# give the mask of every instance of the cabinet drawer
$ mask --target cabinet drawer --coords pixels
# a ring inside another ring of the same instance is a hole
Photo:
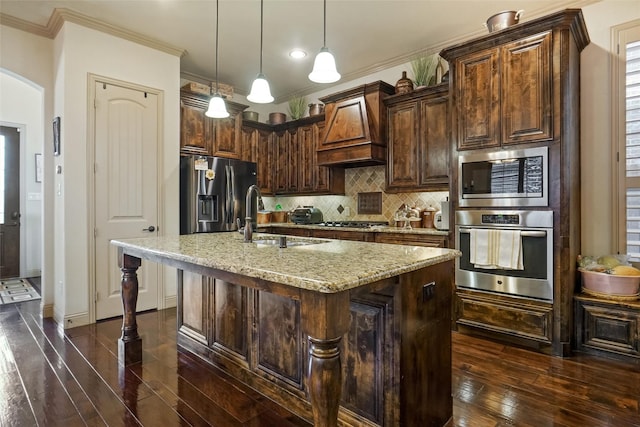
[[[510,298],[474,292],[458,292],[458,317],[457,324],[533,341],[544,343],[551,343],[553,313],[551,305],[532,302],[521,301]]]

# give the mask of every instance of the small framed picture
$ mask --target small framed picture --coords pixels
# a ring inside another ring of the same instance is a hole
[[[60,154],[60,134],[61,118],[58,116],[53,119],[53,143],[54,153],[53,151],[54,156],[59,156]]]
[[[43,175],[43,171],[42,154],[40,153],[36,153],[35,156],[35,182],[39,183],[42,182]]]

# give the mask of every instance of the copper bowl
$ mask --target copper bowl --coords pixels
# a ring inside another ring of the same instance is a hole
[[[245,111],[242,113],[243,119],[243,120],[256,121],[260,120],[259,119],[259,113],[254,111]]]
[[[308,105],[309,109],[309,114],[310,116],[319,115],[324,113],[324,104],[319,104],[313,103]]]
[[[504,29],[519,23],[523,10],[517,11],[505,11],[495,14],[489,18],[486,22],[486,27],[490,33],[496,31]]]
[[[272,124],[280,124],[286,122],[286,114],[284,113],[279,112],[269,113],[269,123]]]

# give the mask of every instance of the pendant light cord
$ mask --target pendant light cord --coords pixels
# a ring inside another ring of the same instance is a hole
[[[260,29],[260,74],[262,74],[263,66],[263,0],[261,0],[261,15],[260,20],[261,24]]]
[[[216,0],[216,37],[215,46],[216,52],[215,59],[215,63],[216,85],[216,94],[220,93],[219,92],[218,73],[218,43],[219,13],[219,0]]]
[[[327,48],[326,47],[326,0],[324,0],[324,18],[323,37],[323,47]]]

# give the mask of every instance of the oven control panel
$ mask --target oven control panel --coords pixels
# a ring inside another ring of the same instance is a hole
[[[481,220],[483,224],[506,225],[520,225],[520,215],[516,214],[482,214]]]

